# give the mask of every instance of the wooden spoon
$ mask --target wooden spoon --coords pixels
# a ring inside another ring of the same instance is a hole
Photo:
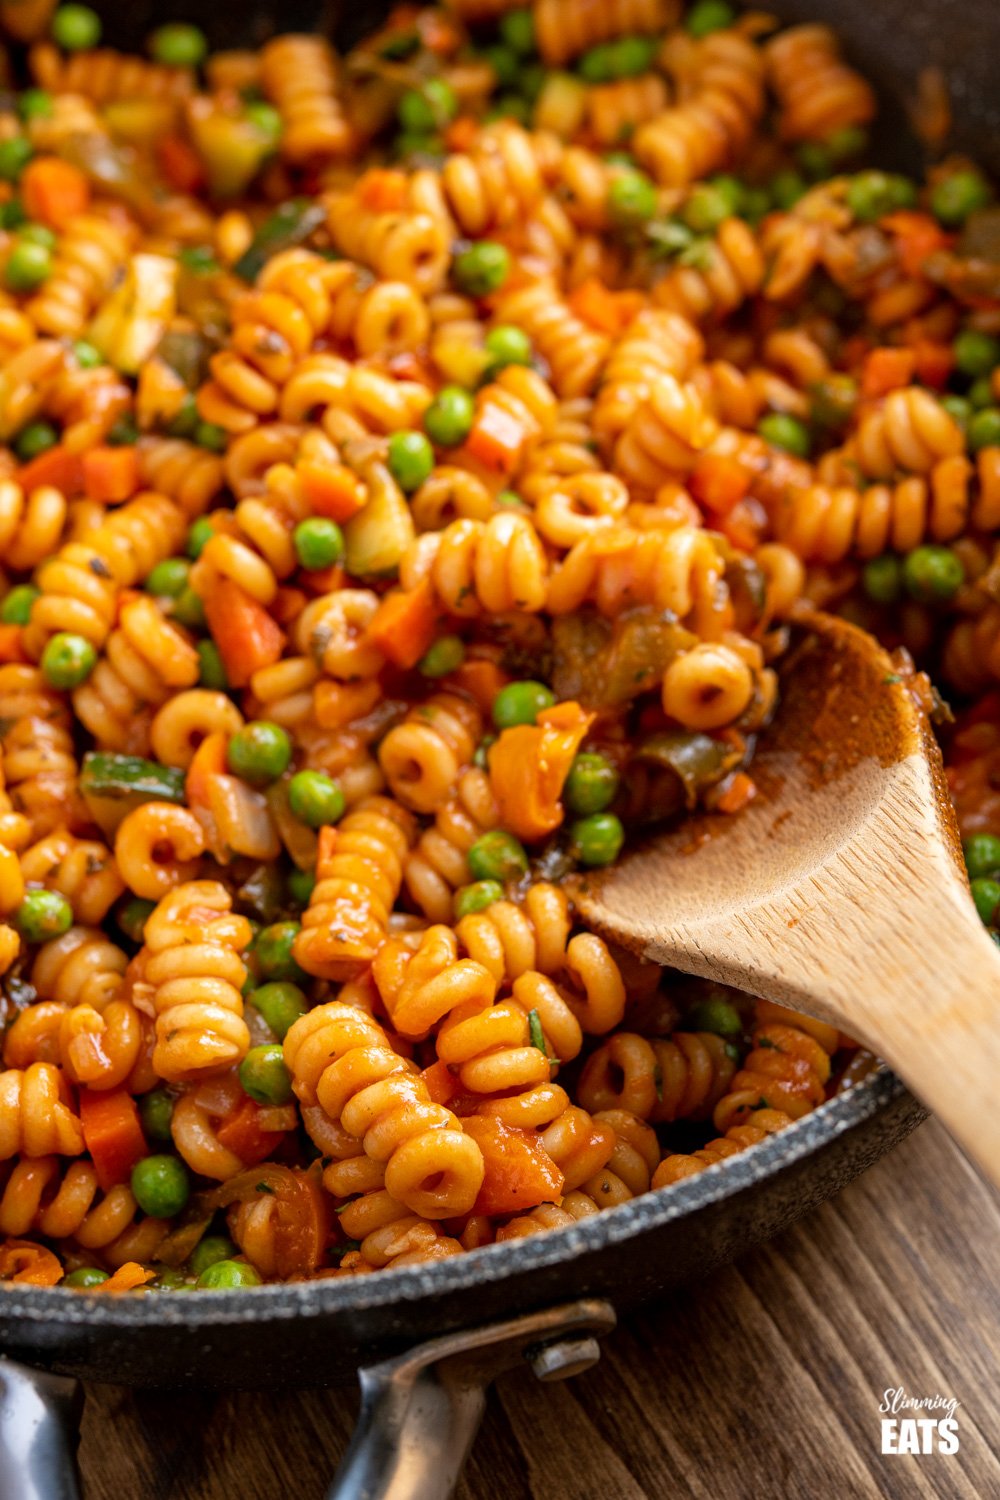
[[[939,750],[922,713],[885,652],[868,634],[834,617],[809,614],[806,635],[790,652],[776,721],[763,737],[753,770],[761,794],[738,815],[698,814],[648,842],[610,870],[584,877],[574,899],[595,929],[650,959],[806,1011],[857,1038],[891,1065],[997,1184],[1000,1180],[1000,952],[983,928],[972,903]]]

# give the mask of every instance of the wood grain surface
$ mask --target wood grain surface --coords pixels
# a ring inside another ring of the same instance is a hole
[[[606,1342],[599,1366],[567,1384],[541,1387],[527,1370],[499,1381],[458,1493],[462,1500],[645,1500],[681,1495],[703,1500],[852,1500],[878,1496],[981,1500],[1000,1495],[1000,1201],[932,1120],[835,1200],[779,1238],[705,1281],[626,1321]],[[102,1387],[88,1391],[81,1453],[87,1500],[320,1500],[348,1438],[357,1405],[354,1391],[162,1395]],[[879,1403],[886,1388],[901,1386],[912,1395],[957,1397],[960,1449],[955,1456],[881,1456]]]

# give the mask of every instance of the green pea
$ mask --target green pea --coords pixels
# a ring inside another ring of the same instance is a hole
[[[156,61],[167,66],[196,68],[202,63],[208,52],[208,43],[204,34],[196,25],[174,22],[160,27],[153,34],[150,41],[151,51]]]
[[[135,420],[130,414],[118,419],[112,426],[107,435],[107,442],[113,446],[132,446],[138,441],[139,433]]]
[[[528,508],[522,498],[515,491],[504,489],[495,495],[495,503],[498,507],[526,511]]]
[[[17,198],[13,198],[0,205],[0,228],[7,230],[17,230],[27,222],[27,216],[21,200]]]
[[[288,875],[286,881],[289,897],[292,903],[300,907],[307,906],[316,882],[316,876],[313,870],[293,868]]]
[[[299,563],[308,572],[330,567],[339,561],[344,551],[344,539],[340,526],[331,519],[315,516],[299,522],[293,533],[293,543]]]
[[[90,8],[81,4],[65,4],[55,11],[51,23],[51,33],[53,41],[66,51],[79,51],[96,47],[101,35],[101,23],[97,14]]]
[[[494,724],[499,731],[519,725],[534,724],[538,713],[553,706],[556,701],[555,695],[545,684],[532,680],[523,680],[506,684],[498,693],[493,703],[492,714]]]
[[[199,682],[202,687],[215,691],[227,691],[229,687],[228,677],[221,655],[214,641],[207,639],[197,641],[196,648],[199,660]]]
[[[610,806],[618,792],[620,781],[618,770],[610,760],[598,752],[581,752],[575,757],[564,785],[563,796],[567,808],[575,814],[586,815],[601,812]]]
[[[987,877],[978,877],[970,882],[971,893],[979,916],[985,925],[992,925],[1000,902],[1000,883],[995,879]]]
[[[171,1218],[186,1206],[190,1193],[189,1177],[185,1165],[174,1155],[153,1155],[140,1160],[132,1170],[131,1179],[132,1194],[143,1212],[157,1218]]]
[[[4,268],[4,280],[10,291],[25,292],[33,290],[46,281],[52,270],[52,253],[44,246],[35,243],[16,241],[11,250]]]
[[[22,584],[11,589],[0,605],[0,621],[5,624],[25,625],[29,622],[34,601],[40,596],[40,592],[34,585]]]
[[[454,917],[457,922],[466,916],[482,910],[504,898],[503,886],[496,880],[484,879],[461,887],[455,893],[453,904]]]
[[[847,207],[860,222],[873,222],[892,212],[913,206],[916,201],[916,191],[914,185],[904,177],[875,170],[869,170],[856,174],[850,181],[846,195]]]
[[[292,815],[311,828],[316,829],[337,823],[345,811],[344,795],[336,782],[326,774],[315,770],[303,770],[294,775],[288,785],[288,800]]]
[[[28,943],[40,943],[63,935],[73,925],[73,910],[68,900],[60,892],[41,889],[28,890],[14,916],[15,925]]]
[[[192,436],[195,444],[209,451],[220,454],[225,451],[228,438],[225,429],[216,424],[200,421],[195,428]]]
[[[721,195],[726,204],[729,215],[738,215],[743,212],[748,190],[741,180],[732,174],[717,174],[710,180],[708,185],[717,193]]]
[[[469,870],[476,881],[489,880],[504,882],[516,879],[528,870],[528,860],[524,848],[513,835],[498,829],[482,835],[470,848],[467,855]]]
[[[198,413],[196,399],[192,392],[188,392],[183,396],[180,407],[174,416],[166,426],[166,431],[169,436],[187,439],[191,439],[200,421]]]
[[[613,77],[612,68],[612,52],[609,44],[601,44],[588,50],[578,59],[577,70],[581,78],[592,84],[599,84],[611,81]]]
[[[742,1022],[739,1012],[733,1004],[721,998],[713,996],[696,1002],[689,1010],[685,1023],[685,1030],[709,1032],[723,1037],[738,1036],[742,1033]]]
[[[986,447],[1000,445],[1000,408],[988,407],[977,412],[970,421],[967,434],[968,446],[972,451],[977,452]]]
[[[695,4],[688,13],[685,22],[686,30],[694,37],[701,38],[711,33],[731,26],[735,20],[735,9],[725,0],[696,0]]]
[[[219,1260],[211,1265],[200,1275],[196,1284],[199,1289],[212,1289],[227,1290],[258,1286],[262,1284],[262,1280],[258,1272],[248,1263],[231,1259]]]
[[[810,419],[816,426],[839,433],[847,424],[854,413],[858,398],[858,384],[851,376],[834,371],[830,376],[814,385],[811,390],[811,399]]]
[[[210,1267],[230,1258],[238,1251],[233,1241],[223,1235],[208,1235],[201,1239],[190,1255],[188,1262],[191,1274],[199,1277]]]
[[[391,472],[404,493],[411,493],[416,490],[430,477],[434,467],[434,454],[432,446],[425,434],[416,430],[405,429],[392,433],[388,443],[388,464]]]
[[[443,79],[430,79],[419,89],[409,89],[402,95],[397,110],[400,127],[407,132],[417,134],[426,133],[441,129],[454,119],[458,111],[458,101],[454,91]]]
[[[468,435],[474,418],[474,403],[469,393],[460,387],[455,385],[443,387],[424,414],[425,431],[433,443],[443,447],[455,447],[462,443]]]
[[[511,48],[498,44],[487,47],[482,55],[492,68],[498,85],[503,88],[513,87],[517,83],[521,66],[521,59]]]
[[[548,76],[547,70],[540,62],[523,64],[519,71],[518,89],[525,101],[532,104],[536,101]]]
[[[201,554],[208,542],[215,534],[215,529],[209,517],[201,517],[193,522],[188,532],[186,547],[187,555],[195,561]]]
[[[156,1141],[169,1142],[171,1138],[171,1124],[174,1105],[173,1096],[164,1089],[156,1089],[142,1096],[138,1104],[140,1120],[146,1136]]]
[[[436,640],[417,664],[418,670],[425,676],[433,678],[443,677],[456,670],[463,662],[465,655],[465,648],[462,639],[456,635],[447,635]]]
[[[960,559],[950,547],[928,544],[916,548],[907,554],[903,562],[902,575],[905,588],[912,598],[922,603],[940,603],[951,599],[964,582],[965,571]]]
[[[473,754],[473,765],[482,770],[488,769],[488,753],[491,746],[496,742],[497,736],[488,733],[482,738]]]
[[[839,164],[851,158],[863,154],[867,148],[869,139],[867,130],[861,125],[849,125],[832,132],[825,143],[832,163]]]
[[[83,636],[68,632],[58,632],[48,640],[41,656],[41,668],[46,679],[52,687],[61,690],[71,690],[82,684],[89,676],[97,662],[97,653],[93,645]]]
[[[47,91],[39,88],[31,88],[22,91],[18,97],[17,106],[20,117],[27,122],[34,120],[51,118],[54,112],[53,96]]]
[[[239,1079],[244,1092],[256,1102],[263,1105],[280,1106],[289,1103],[293,1097],[291,1077],[284,1060],[280,1044],[264,1044],[250,1049],[239,1068]]]
[[[623,825],[618,817],[609,813],[597,813],[572,823],[570,833],[572,854],[581,863],[592,868],[609,865],[616,859],[623,845],[625,835]]]
[[[166,559],[155,565],[147,577],[144,586],[146,591],[158,597],[178,598],[188,586],[191,563],[186,558],[175,557]]]
[[[267,983],[254,990],[249,997],[251,1002],[279,1041],[283,1041],[288,1031],[297,1019],[306,1013],[308,1004],[305,994],[296,984],[285,981]]]
[[[145,924],[155,907],[155,902],[133,896],[116,909],[116,920],[120,928],[132,942],[138,945],[143,942]]]
[[[535,33],[534,18],[530,7],[508,12],[501,17],[499,25],[499,33],[502,40],[513,52],[524,55],[531,54],[535,49]]]
[[[758,424],[757,430],[760,436],[773,446],[801,458],[808,458],[811,448],[811,436],[807,427],[803,422],[785,413],[774,412],[763,417]]]
[[[490,295],[501,288],[509,275],[510,265],[510,255],[506,247],[494,241],[481,240],[459,253],[453,262],[452,273],[456,286],[468,295],[478,297]]]
[[[608,212],[613,222],[622,227],[629,227],[643,223],[653,218],[657,208],[657,190],[651,180],[642,172],[629,170],[612,179],[608,192]]]
[[[394,148],[397,159],[409,158],[425,162],[436,162],[443,159],[446,150],[443,139],[439,134],[415,134],[402,132],[396,137]]]
[[[771,211],[771,199],[767,190],[762,187],[749,187],[744,190],[740,208],[736,211],[751,224],[756,224]]]
[[[690,193],[681,210],[682,219],[696,234],[710,234],[716,231],[731,214],[732,210],[727,195],[709,182],[697,185]]]
[[[973,410],[972,404],[967,398],[954,394],[949,393],[941,397],[941,405],[957,423],[965,434],[972,416]],[[992,400],[992,392],[990,392],[990,400]]]
[[[109,1273],[99,1268],[86,1266],[80,1267],[66,1275],[61,1282],[61,1286],[80,1289],[96,1287],[109,1280]]]
[[[22,462],[27,462],[45,452],[57,444],[59,440],[59,433],[53,425],[46,421],[38,421],[29,424],[21,430],[14,442],[15,453]]]
[[[800,200],[807,190],[807,184],[802,175],[792,169],[786,169],[777,173],[770,181],[768,190],[775,207],[786,211],[790,209]]]
[[[230,738],[227,753],[227,764],[232,773],[253,786],[260,787],[268,785],[282,775],[290,763],[292,754],[292,745],[287,731],[279,725],[261,720],[246,724]]]
[[[995,875],[1000,869],[1000,837],[987,833],[971,835],[963,841],[963,853],[970,880]]]
[[[268,144],[272,150],[276,149],[281,140],[283,132],[283,121],[280,112],[272,105],[263,101],[253,101],[247,104],[245,111],[245,119]]]
[[[172,612],[174,620],[194,632],[205,630],[206,619],[203,600],[190,587],[186,587],[173,603]]]
[[[99,367],[104,364],[104,356],[91,344],[84,340],[78,340],[72,345],[73,354],[77,364],[82,369],[91,369]]]
[[[992,191],[986,179],[976,169],[964,169],[952,173],[938,181],[932,190],[930,200],[931,210],[940,223],[947,227],[960,227],[971,213],[986,207],[992,200]]]
[[[822,179],[831,175],[832,169],[832,157],[828,144],[821,142],[808,141],[801,144],[795,152],[796,161],[806,175],[815,180]]]
[[[252,951],[260,974],[267,980],[289,980],[297,983],[306,977],[293,956],[293,945],[300,929],[300,923],[293,921],[285,921],[263,927],[255,937]]]
[[[18,236],[20,241],[42,245],[45,249],[53,250],[58,242],[58,237],[55,231],[46,225],[28,221],[19,229]]]
[[[189,1292],[194,1290],[193,1283],[178,1269],[167,1267],[158,1272],[153,1281],[147,1284],[146,1290],[159,1293],[164,1292]]]
[[[527,100],[515,94],[505,93],[498,98],[494,107],[486,117],[487,121],[494,119],[512,119],[524,125],[530,124],[531,109]]]
[[[532,358],[532,343],[527,334],[520,328],[512,325],[500,325],[491,330],[486,336],[484,343],[486,351],[490,356],[490,372],[494,373],[511,365],[531,366]]]
[[[16,135],[0,142],[0,178],[11,183],[18,180],[23,170],[34,154],[33,148],[26,136]]]
[[[899,558],[889,552],[866,562],[862,571],[862,585],[867,596],[875,602],[882,604],[891,604],[897,602],[901,596],[903,588],[902,569]]]
[[[658,44],[656,39],[638,36],[620,38],[610,45],[610,66],[613,79],[624,79],[638,76],[650,69],[656,54]]]
[[[957,369],[962,373],[972,378],[987,375],[1000,363],[1000,339],[976,329],[966,328],[954,339],[953,350]]]

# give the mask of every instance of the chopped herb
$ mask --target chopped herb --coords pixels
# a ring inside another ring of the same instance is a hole
[[[894,673],[889,673],[883,679],[883,685],[890,685],[899,684],[902,680],[901,675]]]
[[[532,1046],[547,1054],[542,1026],[537,1010],[533,1008],[528,1014],[529,1029]]]
[[[767,1048],[780,1051],[781,1050],[775,1042],[766,1037],[758,1037],[755,1041],[755,1045],[760,1048]]]
[[[275,1188],[264,1182],[258,1182],[256,1185],[255,1190],[260,1193],[264,1193],[273,1196],[275,1195]]]

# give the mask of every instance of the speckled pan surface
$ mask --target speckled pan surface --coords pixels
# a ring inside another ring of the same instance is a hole
[[[371,1276],[239,1292],[92,1300],[66,1291],[25,1290],[0,1292],[0,1349],[19,1359],[96,1379],[140,1385],[230,1385],[317,1384],[352,1378],[357,1364],[453,1329],[514,1315],[584,1295],[605,1295],[623,1310],[709,1271],[785,1227],[847,1184],[903,1138],[924,1117],[920,1106],[885,1069],[762,1145],[661,1193],[647,1195],[573,1227],[429,1265]],[[1000,2],[992,0],[876,0],[781,0],[769,7],[788,20],[821,19],[839,30],[855,62],[880,86],[883,100],[881,154],[889,165],[913,163],[916,155],[905,130],[906,105],[921,67],[938,66],[949,83],[955,119],[954,144],[1000,170],[1000,91],[996,87],[995,60],[1000,51]],[[137,43],[164,19],[196,19],[216,45],[252,45],[271,32],[274,8],[256,1],[211,9],[145,0],[101,0],[107,33],[125,45]],[[281,30],[320,28],[349,41],[371,27],[387,6],[282,0]]]

